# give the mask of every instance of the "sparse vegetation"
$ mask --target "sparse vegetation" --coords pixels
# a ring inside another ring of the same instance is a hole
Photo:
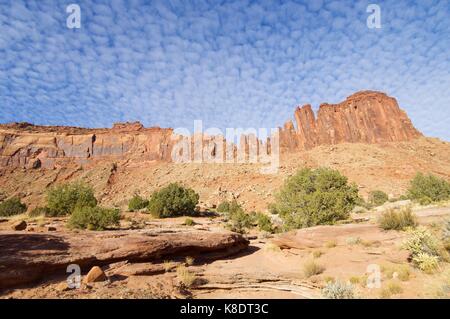
[[[256,213],[255,216],[256,221],[259,229],[260,231],[264,231],[269,233],[273,233],[274,232],[274,228],[271,220],[270,217],[264,214],[260,213]]]
[[[410,268],[408,265],[404,264],[403,265],[385,266],[382,267],[382,271],[388,280],[389,279],[398,279],[402,281],[407,281],[409,280],[411,275]]]
[[[415,230],[410,231],[410,236],[403,244],[403,248],[407,249],[410,253],[411,259],[414,265],[422,271],[430,273],[434,271],[438,266],[441,255],[446,254],[441,244],[437,238],[429,231],[425,227],[420,227]]]
[[[230,208],[230,202],[226,200],[222,202],[217,206],[217,212],[226,213],[224,212],[229,212]]]
[[[449,199],[450,197],[450,183],[443,179],[430,174],[429,175],[425,175],[419,172],[413,179],[410,184],[407,194],[410,199],[415,200],[423,204],[428,204],[432,202],[436,202]]]
[[[385,230],[406,230],[409,226],[413,228],[417,226],[417,219],[414,213],[412,212],[411,207],[405,207],[400,210],[394,210],[392,209],[388,210],[381,215],[378,221],[380,227]]]
[[[27,211],[27,206],[23,203],[21,202],[20,198],[16,197],[12,197],[12,198],[7,199],[0,203],[0,216],[3,217],[7,217],[22,214]]]
[[[72,214],[77,207],[95,207],[97,203],[92,187],[82,183],[71,183],[57,186],[49,190],[47,194],[47,204],[48,210],[47,215],[52,217],[68,215]]]
[[[330,240],[326,242],[325,245],[326,248],[333,248],[337,246],[337,241],[335,240]]]
[[[193,257],[187,256],[185,259],[186,265],[188,266],[192,266],[194,263],[195,259]]]
[[[28,216],[31,217],[47,216],[49,213],[49,209],[46,207],[41,207],[39,206],[35,208],[28,213]]]
[[[319,250],[315,250],[317,251],[313,251],[312,254],[313,258],[320,258],[323,254],[323,252]]]
[[[195,282],[195,275],[191,272],[190,272],[186,266],[182,265],[179,265],[176,270],[178,279],[184,286],[189,287]]]
[[[322,224],[333,224],[338,221],[347,219],[351,211],[355,206],[359,198],[356,184],[349,185],[346,177],[340,174],[338,171],[325,168],[320,168],[315,170],[307,169],[303,169],[299,171],[293,176],[288,179],[281,190],[276,196],[276,209],[280,215],[284,222],[286,229],[300,228],[309,227]]]
[[[346,240],[347,245],[356,245],[361,243],[361,238],[359,237],[348,237]]]
[[[132,212],[137,211],[143,209],[147,207],[149,203],[150,202],[137,194],[135,194],[130,200],[128,204],[128,210]]]
[[[369,193],[369,198],[368,196],[369,203],[373,206],[378,206],[382,205],[389,200],[389,199],[388,195],[384,192],[379,190],[374,190]]]
[[[413,262],[418,268],[426,273],[430,274],[434,272],[439,266],[439,257],[437,256],[430,255],[426,253],[420,253],[412,257]]]
[[[163,263],[164,270],[165,272],[169,272],[172,268],[172,262],[168,260],[165,260]]]
[[[120,213],[118,209],[109,209],[98,207],[90,207],[76,207],[70,218],[68,222],[68,226],[72,228],[84,229],[93,230],[103,230],[109,227],[114,226],[119,224],[120,217]]]
[[[251,216],[243,211],[242,208],[234,213],[230,213],[228,218],[228,228],[232,231],[240,233],[245,233],[246,229],[250,228],[253,226],[253,222]]]
[[[383,289],[382,289],[380,294],[381,298],[385,299],[389,299],[393,295],[399,294],[403,292],[403,289],[398,283],[394,282],[388,282]]]
[[[189,226],[191,226],[195,225],[195,224],[194,220],[190,218],[186,218],[184,222],[184,225]]]
[[[303,265],[303,272],[306,278],[323,273],[325,271],[325,267],[324,266],[319,264],[313,259],[312,259],[308,261]]]
[[[183,187],[177,183],[172,183],[158,191],[156,191],[152,194],[148,205],[148,209],[151,214],[158,218],[174,217],[193,214],[198,203],[199,199],[199,195],[192,189]]]
[[[343,283],[339,281],[336,281],[332,282],[328,282],[324,289],[323,287],[322,293],[325,298],[330,299],[353,299],[355,298],[354,289],[353,285],[348,283]]]

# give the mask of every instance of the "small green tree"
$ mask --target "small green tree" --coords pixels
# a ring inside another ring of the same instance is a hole
[[[199,199],[199,195],[192,189],[183,187],[177,183],[172,183],[158,191],[156,191],[152,194],[148,205],[148,209],[150,213],[159,218],[172,217],[193,214]]]
[[[263,231],[271,233],[275,230],[274,229],[273,224],[269,216],[266,215],[262,213],[256,213],[255,215],[257,224],[260,231]]]
[[[47,194],[47,206],[49,210],[48,216],[60,216],[72,214],[76,207],[95,207],[97,203],[92,187],[89,186],[82,183],[74,183],[70,184],[66,184],[55,187],[49,190]]]
[[[446,200],[450,198],[450,183],[442,178],[439,178],[430,174],[429,175],[425,175],[421,173],[417,173],[410,183],[409,190],[408,188],[407,194],[410,199],[418,201],[425,204],[426,203],[435,202],[443,200]]]
[[[283,220],[287,229],[308,227],[323,224],[332,224],[339,220],[347,219],[351,211],[358,201],[358,190],[355,184],[348,185],[348,179],[337,171],[325,168],[321,168],[314,170],[306,168],[299,171],[293,176],[288,179],[281,190],[276,196],[276,209]]]
[[[118,209],[108,209],[96,206],[94,207],[83,207],[77,206],[72,213],[68,222],[68,226],[71,228],[85,229],[92,230],[103,230],[109,227],[118,225],[120,220],[120,213]]]
[[[149,203],[149,201],[143,198],[137,194],[135,194],[130,200],[128,204],[128,210],[132,212],[137,211],[141,209],[143,209],[147,207]]]
[[[382,205],[389,200],[389,199],[388,195],[384,192],[380,190],[374,190],[369,193],[369,197],[368,199],[370,204],[374,206],[378,206]]]
[[[13,197],[8,199],[7,199],[0,203],[0,216],[5,217],[22,214],[22,213],[26,212],[27,208],[27,206],[23,203],[21,201],[18,197]]]
[[[230,202],[227,200],[226,200],[222,202],[218,205],[217,210],[217,212],[222,212],[220,213],[228,212],[230,208]]]

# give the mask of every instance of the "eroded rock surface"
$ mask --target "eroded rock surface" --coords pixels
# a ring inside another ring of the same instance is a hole
[[[226,257],[248,247],[248,241],[239,234],[229,232],[215,233],[204,231],[162,232],[144,230],[142,231],[121,231],[66,233],[51,234],[35,233],[0,232],[0,288],[10,287],[43,279],[47,276],[66,273],[66,267],[71,264],[76,264],[80,266],[83,272],[87,272],[92,266],[100,266],[120,261],[139,262],[157,261],[163,259],[178,258],[184,256],[199,256],[203,259],[214,259]]]

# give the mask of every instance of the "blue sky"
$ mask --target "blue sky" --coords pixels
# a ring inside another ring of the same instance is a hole
[[[110,127],[113,122],[138,120],[147,126],[192,128],[194,119],[202,119],[205,127],[276,127],[293,117],[294,106],[311,103],[316,110],[321,102],[337,103],[356,91],[370,89],[383,91],[397,98],[401,107],[406,110],[416,127],[427,135],[450,140],[450,0],[390,1],[242,1],[171,1],[113,1],[44,1],[0,0],[0,122],[25,121],[47,125],[69,125],[93,127]],[[66,25],[66,8],[72,2],[81,7],[81,29],[68,29]],[[368,3],[377,3],[381,9],[382,29],[369,29],[366,24]]]

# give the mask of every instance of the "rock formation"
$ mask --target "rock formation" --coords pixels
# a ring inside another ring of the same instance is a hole
[[[411,140],[422,135],[415,129],[405,112],[400,109],[396,100],[383,93],[371,91],[363,91],[350,96],[343,102],[339,104],[321,104],[316,118],[310,104],[297,108],[295,112],[296,130],[291,122],[287,122],[282,130],[281,137],[281,145],[289,149],[307,149],[320,145],[344,143],[374,143]]]
[[[101,266],[121,261],[140,262],[161,261],[167,259],[179,258],[183,256],[193,256],[207,260],[227,257],[246,248],[249,243],[244,237],[239,234],[229,232],[215,233],[200,230],[179,232],[159,232],[144,230],[146,231],[119,231],[46,234],[40,233],[32,233],[20,234],[16,232],[1,232],[0,249],[1,253],[0,258],[0,289],[32,282],[53,275],[65,276],[67,265],[76,264],[80,266],[82,271],[87,272],[92,266]]]
[[[225,139],[221,136],[212,137],[204,135],[200,138],[201,152],[194,152],[195,144],[195,137],[191,138],[173,134],[173,129],[153,128],[144,128],[141,123],[115,123],[112,129],[86,129],[70,127],[54,127],[36,126],[26,123],[16,123],[0,125],[0,167],[52,168],[70,163],[87,164],[103,159],[131,159],[141,161],[172,161],[174,145],[183,139],[187,139],[186,144],[190,148],[186,155],[189,160],[197,161],[219,155],[218,162],[228,159],[253,162],[250,154],[267,155],[275,144],[269,137],[264,143],[251,134],[240,136],[238,145],[225,143],[223,149],[217,146]],[[294,115],[296,126],[289,120],[279,131],[279,144],[282,151],[295,152],[326,144],[334,144],[347,142],[374,143],[411,140],[422,135],[415,129],[404,111],[400,109],[395,99],[379,92],[365,91],[351,95],[344,102],[335,105],[327,104],[321,105],[316,117],[310,105],[296,108]]]

